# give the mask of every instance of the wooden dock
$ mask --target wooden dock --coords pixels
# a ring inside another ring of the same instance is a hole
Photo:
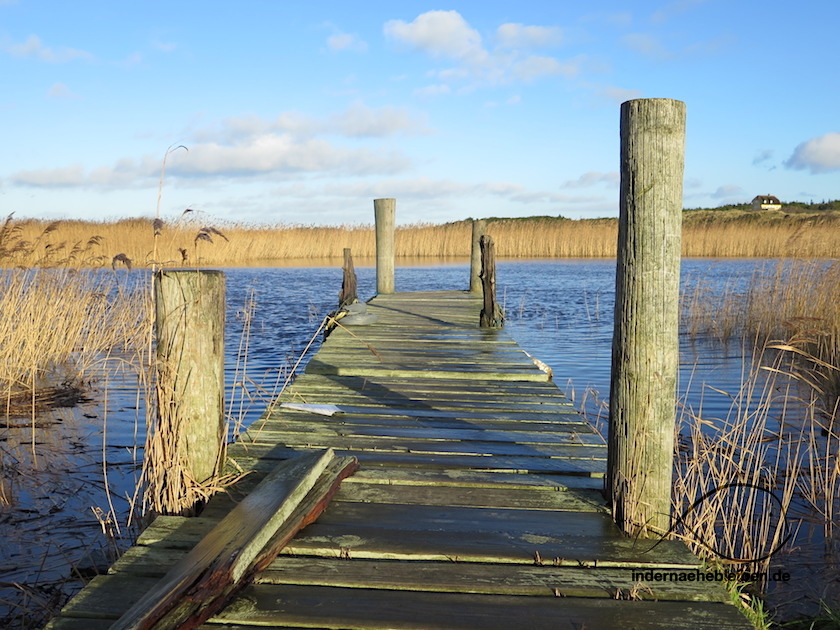
[[[290,541],[272,563],[202,627],[230,630],[252,628],[567,628],[572,629],[751,628],[719,583],[698,580],[703,564],[680,542],[635,540],[622,536],[612,520],[602,496],[607,447],[601,436],[581,418],[550,379],[503,330],[478,328],[481,299],[465,291],[380,294],[367,307],[379,320],[371,325],[336,329],[290,388],[228,451],[228,468],[252,472],[228,492],[214,498],[199,518],[159,517],[105,576],[99,576],[66,606],[49,628],[107,628],[148,591],[280,461],[326,448],[357,457],[361,468],[344,482],[325,512]],[[331,416],[281,407],[282,403],[338,406],[339,412]],[[638,579],[638,571],[664,575],[664,581]]]

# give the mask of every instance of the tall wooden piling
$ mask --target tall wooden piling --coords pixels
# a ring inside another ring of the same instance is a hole
[[[685,131],[685,103],[669,99],[637,99],[621,104],[621,179],[614,336],[613,340],[607,477],[606,486],[616,521],[627,534],[653,536],[666,532],[671,524],[671,499],[674,451],[676,389],[679,359],[678,340],[678,311],[682,199]]]
[[[395,212],[396,200],[392,198],[374,199],[376,250],[376,281],[377,293],[381,294],[394,293],[395,225]]]
[[[481,292],[482,288],[481,273],[481,258],[480,239],[486,232],[486,221],[483,219],[473,219],[472,224],[471,259],[470,278],[470,291],[474,293]]]
[[[184,503],[159,510],[171,513],[188,511],[197,498],[188,486],[213,480],[218,471],[225,445],[224,388],[225,275],[219,271],[189,270],[162,270],[155,275],[155,314],[156,318],[158,414],[156,430],[158,440],[148,457],[159,460],[163,470],[152,492],[171,497],[175,503]]]

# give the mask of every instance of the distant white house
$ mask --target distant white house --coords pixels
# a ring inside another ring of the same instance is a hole
[[[754,198],[751,203],[754,210],[778,210],[782,208],[782,203],[777,197],[770,195],[759,195]]]

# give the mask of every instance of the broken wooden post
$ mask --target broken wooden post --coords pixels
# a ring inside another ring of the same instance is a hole
[[[191,270],[164,270],[155,273],[155,326],[157,342],[157,416],[155,426],[150,427],[146,458],[148,466],[158,466],[160,471],[147,470],[147,495],[151,495],[153,511],[168,513],[186,513],[196,504],[199,494],[195,493],[196,485],[212,481],[217,474],[225,446],[224,376],[225,275],[219,271]],[[164,501],[156,507],[154,501]]]
[[[483,307],[480,314],[480,327],[499,327],[503,325],[504,316],[496,301],[495,280],[495,249],[492,237],[483,234],[479,240],[481,255],[481,274],[483,297]]]
[[[486,221],[482,219],[473,219],[472,224],[471,259],[470,278],[470,292],[477,293],[482,290],[481,273],[481,252],[479,240],[486,233]]]
[[[671,500],[674,448],[676,389],[679,363],[678,314],[685,129],[685,103],[669,99],[639,99],[621,104],[621,178],[614,335],[613,339],[609,426],[607,492],[617,524],[631,535],[654,536],[666,533],[671,525]]]
[[[392,198],[374,199],[376,248],[376,276],[377,294],[394,293],[395,223],[395,210],[396,200]]]
[[[339,303],[338,308],[341,309],[347,305],[358,300],[357,291],[357,278],[353,262],[350,248],[344,248],[343,251],[344,260],[343,265],[343,277],[341,290],[339,294]]]

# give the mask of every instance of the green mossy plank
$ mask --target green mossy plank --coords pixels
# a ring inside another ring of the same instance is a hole
[[[202,517],[158,516],[140,535],[135,544],[142,546],[160,545],[165,548],[190,548],[182,544],[173,544],[173,541],[192,540],[198,541],[213,529],[221,519]]]
[[[583,459],[606,460],[607,453],[606,445],[522,443],[498,441],[453,440],[432,436],[426,439],[417,439],[382,436],[371,436],[359,437],[334,434],[290,432],[272,432],[260,432],[260,441],[254,443],[275,444],[280,443],[288,447],[323,448],[331,448],[356,452],[361,456],[365,451],[373,451],[440,454],[462,454],[478,456],[506,456],[523,457],[532,456],[565,459]]]
[[[290,444],[285,441],[289,434],[294,434],[365,438],[429,440],[447,440],[549,445],[588,446],[606,446],[602,437],[594,433],[579,433],[571,431],[552,431],[546,430],[537,432],[519,431],[515,422],[506,425],[507,430],[476,428],[430,426],[425,423],[414,423],[419,426],[409,428],[384,425],[371,425],[346,422],[336,417],[335,422],[317,421],[287,423],[280,421],[262,427],[254,436],[258,433],[260,442],[273,441]]]
[[[97,576],[61,610],[61,617],[101,619],[111,619],[111,623],[137,602],[141,597],[158,583],[158,578],[152,577],[141,577],[127,574],[119,575]]]
[[[316,523],[307,528],[284,549],[281,555],[326,557],[330,558],[457,562],[531,565],[538,563],[555,566],[567,566],[597,569],[602,567],[642,569],[650,567],[698,569],[701,562],[679,543],[667,540],[649,554],[650,546],[633,545],[633,541],[616,537],[584,536],[521,532],[451,530],[447,527],[436,530],[384,527]]]
[[[449,382],[419,377],[415,378],[382,378],[343,376],[339,377],[313,374],[303,374],[298,377],[291,386],[289,391],[293,391],[297,388],[306,388],[310,387],[326,390],[333,388],[339,391],[349,391],[360,394],[386,394],[393,393],[422,395],[429,392],[452,393],[481,396],[488,394],[497,394],[527,400],[536,397],[550,398],[560,401],[568,401],[553,382],[524,382],[513,384],[505,382],[500,383],[491,379],[477,379],[469,383],[454,381]]]
[[[542,413],[529,411],[514,411],[498,410],[478,411],[468,408],[435,409],[431,404],[425,407],[418,404],[414,406],[367,406],[342,404],[335,416],[336,420],[346,417],[373,415],[378,416],[390,416],[424,418],[459,419],[521,420],[542,419],[548,421],[552,418],[546,416],[554,416],[554,420],[561,421],[564,417],[581,418],[576,412],[566,411]],[[311,416],[311,412],[275,407],[274,413],[288,413],[293,417],[297,414],[307,414]]]
[[[607,465],[603,459],[566,459],[537,456],[531,457],[484,456],[478,455],[414,453],[407,452],[363,451],[335,449],[337,455],[356,455],[363,466],[390,466],[441,468],[447,469],[462,468],[471,470],[508,471],[565,475],[572,474],[603,477]],[[235,462],[238,456],[250,460],[256,458],[275,460],[287,459],[300,453],[322,449],[306,447],[296,447],[292,448],[280,445],[246,444],[240,442],[228,447],[228,459]]]
[[[727,630],[744,630],[752,627],[734,606],[711,602],[670,602],[620,601],[604,599],[437,593],[288,585],[251,585],[212,621],[266,626],[282,625],[314,628],[393,629],[443,628],[473,630],[480,628],[487,630],[519,628],[560,630],[589,628],[600,630],[672,630],[676,628]]]
[[[410,377],[414,375],[430,378],[470,380],[477,377],[484,378],[491,378],[501,381],[549,381],[548,375],[538,370],[523,370],[519,372],[509,371],[481,371],[479,367],[461,370],[431,369],[422,366],[414,367],[392,367],[387,365],[366,367],[362,366],[355,367],[351,365],[345,366],[326,363],[314,357],[306,367],[306,373],[323,374],[330,374],[340,376],[369,376]]]
[[[647,583],[634,579],[634,572],[630,569],[478,564],[445,562],[355,560],[320,558],[299,558],[284,556],[275,560],[254,582],[261,584],[288,584],[393,590],[515,595],[614,598],[634,597],[645,600],[674,601],[708,601],[727,602],[731,599],[722,584],[697,581],[695,569],[672,569],[667,572],[674,580]]]
[[[86,618],[55,617],[45,626],[45,630],[108,630],[112,627],[113,620],[109,620]]]
[[[477,487],[515,489],[538,489],[542,491],[565,491],[571,489],[586,489],[602,491],[603,487],[603,479],[570,475],[555,475],[473,471],[459,469],[441,470],[409,470],[402,468],[382,468],[361,469],[352,477],[345,481],[345,484],[376,484],[449,487]]]
[[[376,484],[345,484],[335,497],[336,501],[387,504],[470,507],[542,510],[555,512],[562,511],[573,511],[582,512],[589,511],[607,513],[605,501],[601,492],[593,490],[569,490],[562,492],[548,492],[540,490],[485,488],[399,486]]]

